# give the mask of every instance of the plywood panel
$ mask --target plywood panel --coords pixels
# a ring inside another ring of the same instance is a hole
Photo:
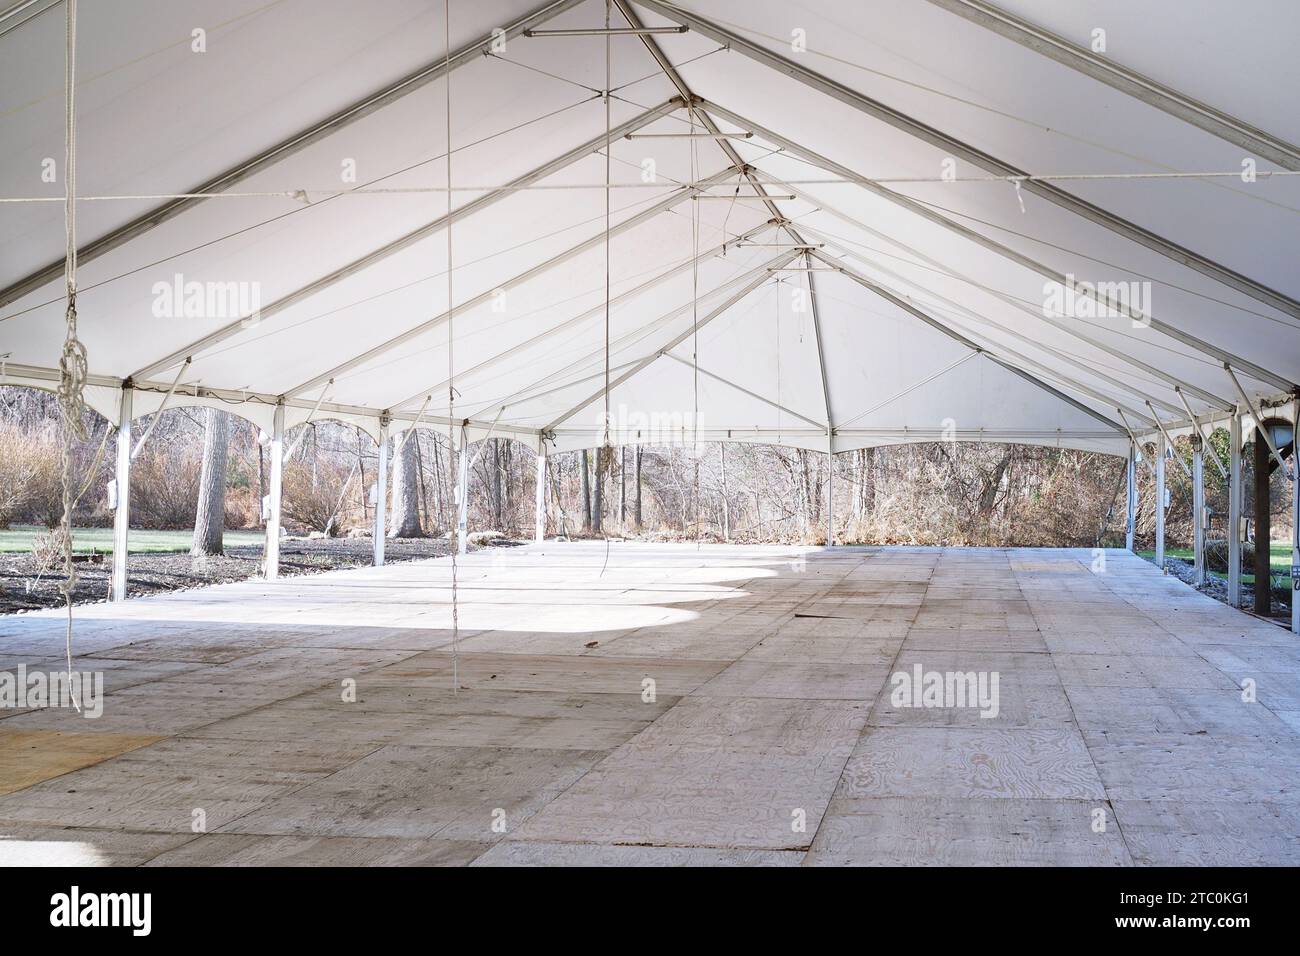
[[[106,673],[105,715],[92,723],[65,709],[0,711],[0,780],[17,788],[0,796],[0,860],[215,865],[333,864],[560,865],[1023,864],[1295,863],[1300,783],[1300,653],[1287,633],[1211,601],[1132,555],[1109,551],[1104,572],[1093,573],[1091,550],[983,549],[803,549],[757,546],[619,544],[577,542],[473,554],[460,561],[461,632],[453,658],[448,561],[430,561],[338,572],[269,585],[261,581],[79,609],[74,666]],[[978,707],[897,708],[889,679],[918,665],[925,672],[998,673],[998,717],[982,718]],[[62,630],[57,613],[0,619],[0,669],[62,667]],[[1112,826],[1096,834],[1091,812],[1112,803]],[[192,812],[205,810],[208,833],[193,833]],[[1259,699],[1243,702],[1239,686],[1254,679]]]
[[[7,724],[0,728],[0,794],[11,794],[40,783],[104,761],[123,753],[155,743],[159,738],[155,736],[107,733],[95,733],[24,729]]]

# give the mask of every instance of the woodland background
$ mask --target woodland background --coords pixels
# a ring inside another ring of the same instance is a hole
[[[1032,446],[965,443],[925,443],[838,453],[835,458],[835,525],[839,543],[1005,546],[1123,546],[1124,462],[1112,456]],[[828,458],[822,453],[769,445],[703,443],[679,446],[646,446],[554,454],[549,458],[548,534],[817,544],[825,541]],[[146,529],[195,529],[220,546],[220,529],[257,529],[269,474],[268,453],[254,425],[230,413],[180,407],[165,411],[132,469],[131,527]],[[371,526],[377,449],[369,435],[336,421],[309,422],[284,471],[284,515],[292,534],[366,534]],[[0,386],[0,529],[13,524],[55,525],[60,518],[60,423],[54,396],[36,389]],[[422,428],[390,461],[390,534],[401,537],[444,536],[455,522],[453,465],[445,432]],[[470,481],[469,529],[528,539],[533,533],[536,468],[532,450],[507,438],[477,443]],[[91,435],[75,452],[79,484],[88,488],[74,513],[77,526],[109,526],[104,487],[112,475],[114,441],[104,420],[90,412]],[[1176,462],[1167,469],[1171,498],[1167,532],[1170,547],[1191,544],[1191,487]],[[1139,467],[1138,547],[1149,546],[1154,534],[1154,480],[1146,467]],[[1276,473],[1272,482],[1273,536],[1283,538],[1290,530],[1289,490]],[[1207,458],[1207,498],[1217,517],[1227,513],[1223,481]],[[1245,456],[1247,515],[1253,506],[1249,451]],[[1213,437],[1226,462],[1226,431]],[[1210,537],[1222,536],[1223,518],[1215,517]],[[1180,439],[1176,452],[1190,462],[1190,448]],[[147,417],[136,421],[136,436],[149,427]]]

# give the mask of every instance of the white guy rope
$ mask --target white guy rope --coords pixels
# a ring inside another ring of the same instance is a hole
[[[74,502],[72,493],[74,441],[87,439],[88,435],[84,420],[84,390],[88,374],[87,352],[78,337],[76,302],[76,270],[77,266],[75,180],[76,138],[75,73],[77,1],[66,0],[65,35],[65,223],[66,245],[65,269],[66,305],[66,335],[60,358],[60,375],[58,395],[64,426],[62,450],[62,496],[63,512],[60,532],[64,561],[65,581],[60,585],[67,611],[65,646],[69,690],[76,710],[81,710],[72,676],[73,595],[77,580],[73,559],[72,525]]]

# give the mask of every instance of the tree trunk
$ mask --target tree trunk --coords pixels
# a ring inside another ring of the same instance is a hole
[[[369,519],[368,504],[368,493],[366,481],[362,448],[363,444],[362,431],[358,426],[356,430],[357,442],[357,454],[360,486],[360,494],[363,516],[363,523],[368,523]]]
[[[567,540],[569,536],[567,516],[561,492],[559,463],[557,460],[554,467],[548,467],[546,471],[550,472],[551,489],[559,515],[559,528],[561,536]]]
[[[435,435],[433,441],[433,451],[432,456],[434,472],[435,497],[437,506],[438,526],[442,530],[448,527],[444,506],[444,484],[442,463],[442,454],[440,437]]]
[[[862,478],[863,494],[863,508],[864,516],[874,512],[876,501],[876,448],[863,449],[863,474]]]
[[[619,448],[619,522],[621,526],[626,527],[626,507],[627,503],[626,486],[626,447],[621,445]]]
[[[633,510],[634,524],[637,531],[642,530],[643,524],[642,497],[642,468],[643,450],[641,446],[637,445],[634,452],[634,506]]]
[[[591,492],[589,470],[589,458],[588,451],[584,449],[580,452],[581,476],[581,489],[583,524],[583,530],[590,530],[592,526]]]
[[[801,527],[801,538],[806,539],[811,533],[811,528],[817,517],[812,513],[813,504],[813,484],[810,479],[809,470],[808,452],[804,449],[796,449],[796,457],[799,465],[797,473],[798,477]]]
[[[258,496],[256,504],[256,512],[260,525],[265,525],[265,520],[262,516],[262,504],[267,494],[263,444],[258,441],[259,435],[255,425],[253,431],[253,443],[257,450],[258,462]]]
[[[592,530],[598,533],[602,532],[603,520],[603,491],[609,458],[609,449],[607,445],[596,450],[594,466],[594,474],[592,498]]]
[[[432,525],[432,519],[429,509],[427,488],[421,446],[419,441],[420,437],[418,430],[414,430],[411,440],[415,445],[415,454],[417,466],[420,508],[423,522]]]
[[[204,441],[198,500],[191,554],[197,556],[222,554],[225,513],[225,497],[229,436],[229,413],[219,409],[209,408],[205,410]]]
[[[388,531],[388,538],[414,538],[423,536],[419,515],[418,498],[419,490],[415,439],[406,432],[394,438],[394,458],[392,467],[391,526]]]
[[[502,516],[503,493],[501,472],[502,466],[500,444],[500,439],[494,437],[491,441],[491,470],[492,476],[490,488],[491,527],[495,530],[501,530],[503,525]]]
[[[721,478],[722,531],[724,541],[729,541],[730,535],[730,513],[727,482],[725,442],[719,442]]]
[[[515,527],[514,520],[514,501],[512,477],[513,473],[513,444],[511,439],[503,439],[501,451],[503,480],[503,514],[502,527],[498,529],[504,532],[507,527]]]
[[[991,474],[984,476],[984,481],[978,503],[978,514],[986,523],[992,516],[998,491],[1000,490],[1002,479],[1011,461],[1011,454],[1007,450],[999,460]]]

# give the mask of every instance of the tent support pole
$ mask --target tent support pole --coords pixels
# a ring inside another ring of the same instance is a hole
[[[460,432],[460,447],[458,459],[458,473],[457,496],[458,513],[457,524],[457,550],[460,555],[465,555],[467,551],[467,514],[468,492],[468,468],[469,460],[468,437],[465,429],[462,425]]]
[[[1291,633],[1300,635],[1300,603],[1296,600],[1300,593],[1297,583],[1300,578],[1300,441],[1296,437],[1296,432],[1300,430],[1300,394],[1293,400],[1293,466],[1291,476],[1292,505],[1291,566]]]
[[[1136,443],[1131,440],[1126,467],[1126,535],[1125,547],[1130,552],[1135,552],[1135,526],[1137,499],[1137,489],[1136,485],[1137,473],[1136,463],[1137,448]]]
[[[1163,571],[1165,567],[1165,534],[1166,500],[1166,470],[1168,443],[1162,430],[1157,437],[1156,444],[1157,457],[1156,466],[1156,495],[1155,564]]]
[[[125,601],[127,590],[128,552],[129,544],[131,447],[133,404],[133,389],[128,383],[121,388],[115,477],[116,497],[116,508],[114,516],[112,579],[112,601]]]
[[[828,427],[828,443],[833,442],[834,417],[829,392],[829,386],[826,368],[825,355],[815,277],[812,271],[813,267],[812,258],[806,250],[803,257],[804,265],[808,268],[807,281],[814,335],[814,344],[816,349],[825,414]]]
[[[380,428],[377,452],[376,498],[374,512],[373,543],[373,564],[377,567],[383,566],[385,558],[386,512],[387,501],[389,425],[387,418],[382,418]]]
[[[1230,419],[1229,478],[1229,511],[1226,535],[1228,546],[1228,603],[1234,607],[1241,607],[1241,526],[1243,502],[1242,497],[1242,425],[1240,412],[1236,410]]]
[[[1205,511],[1204,470],[1204,441],[1201,437],[1198,428],[1193,440],[1192,482],[1193,486],[1193,521],[1195,584],[1199,586],[1206,584],[1205,537],[1204,517]]]
[[[1188,416],[1189,421],[1197,437],[1202,437],[1202,426],[1192,411],[1185,395],[1180,387],[1174,387]],[[1202,446],[1203,451],[1208,451],[1222,477],[1226,480],[1229,475],[1207,435],[1203,437]],[[1213,428],[1209,428],[1209,434],[1213,433]]]
[[[285,405],[281,403],[276,406],[273,419],[272,436],[269,450],[270,458],[270,469],[268,495],[268,510],[264,551],[264,578],[269,581],[276,580],[278,576],[280,545],[284,436]]]
[[[834,482],[835,454],[833,446],[833,437],[828,428],[828,479],[826,544],[827,548],[833,548],[835,540],[834,497]]]

